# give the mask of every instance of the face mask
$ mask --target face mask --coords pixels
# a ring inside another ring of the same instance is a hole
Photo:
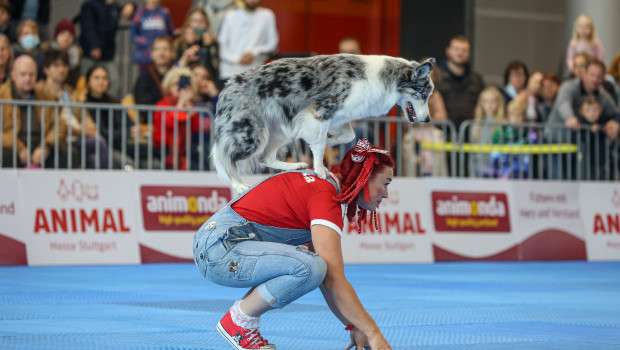
[[[193,28],[194,33],[200,38],[202,38],[203,35],[206,31],[206,29],[202,28]]]
[[[23,37],[22,38],[20,42],[21,46],[28,50],[35,48],[40,42],[40,39],[36,36],[32,34],[28,34]]]

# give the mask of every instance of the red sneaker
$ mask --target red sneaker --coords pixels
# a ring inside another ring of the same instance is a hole
[[[269,344],[267,340],[262,337],[258,330],[252,330],[241,328],[234,323],[232,319],[229,310],[217,325],[217,329],[224,338],[229,341],[232,346],[237,350],[248,349],[271,350],[275,350],[276,346],[273,344]]]

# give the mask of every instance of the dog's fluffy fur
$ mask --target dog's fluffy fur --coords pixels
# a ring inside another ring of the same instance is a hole
[[[250,173],[260,166],[283,170],[307,168],[307,163],[290,163],[277,160],[277,152],[284,145],[297,138],[302,138],[308,143],[314,157],[314,171],[323,179],[329,173],[323,163],[325,147],[352,141],[355,135],[349,122],[366,117],[384,115],[396,104],[400,105],[409,121],[429,122],[430,118],[427,102],[435,87],[428,76],[436,61],[431,58],[422,63],[386,56],[369,56],[340,54],[334,55],[281,59],[239,74],[228,81],[219,98],[212,132],[214,140],[211,156],[219,176],[230,182],[238,194],[249,188],[239,176]]]

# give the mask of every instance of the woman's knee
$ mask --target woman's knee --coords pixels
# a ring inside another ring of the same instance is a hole
[[[307,264],[308,266],[308,283],[314,287],[313,289],[317,287],[322,283],[325,278],[327,271],[327,267],[326,263],[323,258],[318,255],[314,255]]]

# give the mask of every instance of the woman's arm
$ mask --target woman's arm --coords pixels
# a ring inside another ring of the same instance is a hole
[[[378,350],[391,348],[374,321],[364,308],[355,291],[351,284],[347,281],[344,272],[344,265],[341,246],[341,240],[338,234],[332,229],[326,226],[320,225],[313,225],[311,229],[313,247],[315,251],[327,264],[327,273],[322,285],[321,290],[332,312],[345,324],[351,323],[368,338],[369,345],[374,349]]]

